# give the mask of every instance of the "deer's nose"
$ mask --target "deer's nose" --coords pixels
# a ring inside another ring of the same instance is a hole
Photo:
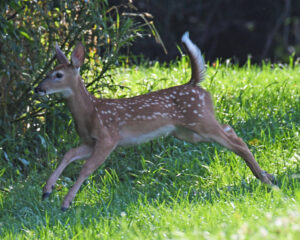
[[[34,90],[35,93],[40,93],[41,92],[45,93],[45,92],[42,88],[38,86],[38,88],[37,86]]]

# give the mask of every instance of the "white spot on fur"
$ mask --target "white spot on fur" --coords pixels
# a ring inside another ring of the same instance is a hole
[[[201,94],[203,95],[199,95],[199,100],[203,101],[202,102],[202,105],[205,106],[205,98],[204,100],[205,96],[205,93]]]

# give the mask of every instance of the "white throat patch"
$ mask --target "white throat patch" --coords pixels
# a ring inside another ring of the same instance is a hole
[[[72,95],[73,93],[72,89],[68,87],[60,89],[55,89],[47,91],[46,94],[51,95],[49,94],[60,93],[62,94],[64,98],[66,98]]]

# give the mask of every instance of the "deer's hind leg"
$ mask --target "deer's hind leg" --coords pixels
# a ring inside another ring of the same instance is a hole
[[[262,170],[247,146],[242,139],[238,137],[234,130],[228,125],[221,125],[215,120],[211,121],[207,121],[205,128],[200,123],[188,128],[195,134],[189,133],[190,138],[193,135],[195,140],[203,141],[216,142],[237,154],[238,155],[243,158],[246,163],[251,170],[254,175],[263,182],[268,184],[272,184],[271,181],[275,178],[271,175]]]

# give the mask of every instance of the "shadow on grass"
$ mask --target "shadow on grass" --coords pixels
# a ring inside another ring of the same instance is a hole
[[[79,224],[83,227],[87,227],[95,221],[118,218],[129,209],[138,209],[141,204],[156,206],[172,207],[174,202],[179,203],[183,201],[193,202],[195,204],[213,204],[219,201],[232,201],[240,199],[246,194],[251,194],[269,192],[273,190],[261,184],[256,179],[252,179],[248,182],[242,181],[232,186],[225,186],[220,188],[216,185],[209,188],[201,188],[201,184],[196,188],[185,186],[181,188],[177,188],[171,185],[163,185],[144,187],[137,187],[138,183],[131,183],[127,182],[119,183],[113,183],[106,189],[111,190],[104,193],[100,192],[97,196],[97,187],[101,187],[102,183],[98,182],[90,189],[86,189],[88,184],[84,186],[84,192],[86,192],[82,200],[78,199],[82,194],[79,193],[77,200],[65,213],[60,210],[60,205],[67,190],[53,192],[49,199],[45,201],[41,201],[41,189],[37,183],[41,178],[31,179],[22,184],[19,184],[8,193],[2,193],[2,202],[0,214],[0,222],[1,228],[0,233],[11,232],[18,235],[27,230],[34,231],[43,228],[53,229],[56,225],[72,227]],[[282,173],[276,177],[278,185],[284,195],[292,197],[297,189],[299,191],[300,183],[299,172],[289,170],[285,173]]]

